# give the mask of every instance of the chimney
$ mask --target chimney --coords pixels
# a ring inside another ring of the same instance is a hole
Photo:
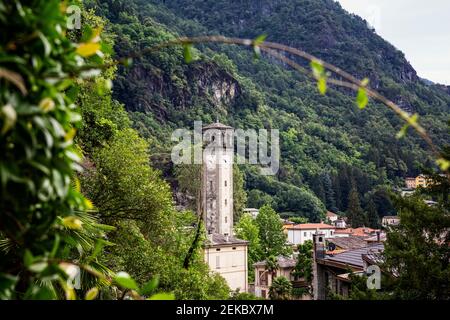
[[[226,233],[224,234],[225,238],[225,241],[228,242],[229,242],[229,237],[228,233]]]
[[[317,229],[315,234],[313,236],[313,249],[314,257],[317,258],[321,259],[324,258],[325,254],[325,234],[322,233]]]
[[[312,267],[313,275],[312,283],[314,296],[314,300],[324,300],[326,297],[326,285],[325,272],[324,267],[320,264],[318,260],[325,258],[325,235],[317,231],[313,236],[313,263]]]

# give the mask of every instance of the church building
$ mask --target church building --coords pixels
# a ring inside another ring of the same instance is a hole
[[[239,289],[240,292],[248,292],[248,265],[247,260],[248,242],[235,237],[233,233],[233,157],[234,151],[233,138],[233,128],[217,122],[203,127],[203,142],[202,195],[202,204],[203,218],[207,233],[207,239],[204,250],[204,257],[211,270],[218,273],[224,278],[233,291]]]

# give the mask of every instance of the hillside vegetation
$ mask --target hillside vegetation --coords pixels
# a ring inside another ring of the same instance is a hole
[[[196,48],[197,60],[190,64],[183,62],[183,48],[173,47],[135,59],[131,67],[121,68],[114,82],[114,97],[124,104],[131,117],[133,124],[158,152],[170,152],[170,133],[176,128],[185,127],[192,128],[194,120],[202,120],[206,123],[218,120],[238,128],[273,128],[281,130],[281,167],[276,177],[259,176],[254,168],[243,167],[248,195],[248,206],[259,206],[269,202],[279,212],[289,215],[301,215],[318,222],[326,209],[343,212],[347,211],[352,188],[356,191],[363,208],[367,209],[372,201],[375,205],[379,216],[393,213],[385,191],[394,186],[402,185],[404,177],[420,173],[420,164],[433,165],[426,152],[426,145],[413,132],[400,141],[394,137],[402,125],[399,119],[384,106],[371,102],[363,112],[355,106],[353,94],[342,90],[330,90],[324,97],[317,92],[316,86],[297,73],[271,59],[254,59],[252,52],[238,46],[202,45]],[[342,68],[359,77],[369,77],[372,86],[410,112],[418,114],[420,120],[439,146],[448,140],[445,120],[450,106],[450,95],[440,88],[423,82],[401,52],[378,36],[361,18],[349,14],[332,0],[228,1],[152,1],[134,0],[130,1],[104,1],[96,11],[111,22],[110,31],[114,36],[116,56],[125,56],[160,42],[180,36],[190,36],[218,34],[252,39],[261,34],[267,34],[269,40],[303,49]],[[177,181],[169,162],[163,163],[161,157],[156,157],[155,165],[161,168],[176,190]]]

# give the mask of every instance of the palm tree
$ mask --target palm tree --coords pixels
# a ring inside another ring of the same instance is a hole
[[[271,300],[290,300],[292,291],[292,285],[290,281],[285,277],[281,276],[274,279],[271,286],[269,290],[269,296]]]

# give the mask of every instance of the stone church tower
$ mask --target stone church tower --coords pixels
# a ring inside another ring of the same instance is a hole
[[[203,155],[201,200],[203,217],[208,235],[204,248],[204,258],[211,271],[219,273],[227,282],[231,290],[240,290],[240,292],[248,292],[248,242],[234,237],[233,230],[233,167],[234,143],[233,128],[217,122],[203,127]]]
[[[233,128],[219,123],[214,123],[203,128],[203,133],[204,149],[203,156],[202,193],[204,217],[205,224],[208,234],[212,234],[216,233],[226,236],[232,236],[233,220],[233,155],[234,151],[233,146]]]

